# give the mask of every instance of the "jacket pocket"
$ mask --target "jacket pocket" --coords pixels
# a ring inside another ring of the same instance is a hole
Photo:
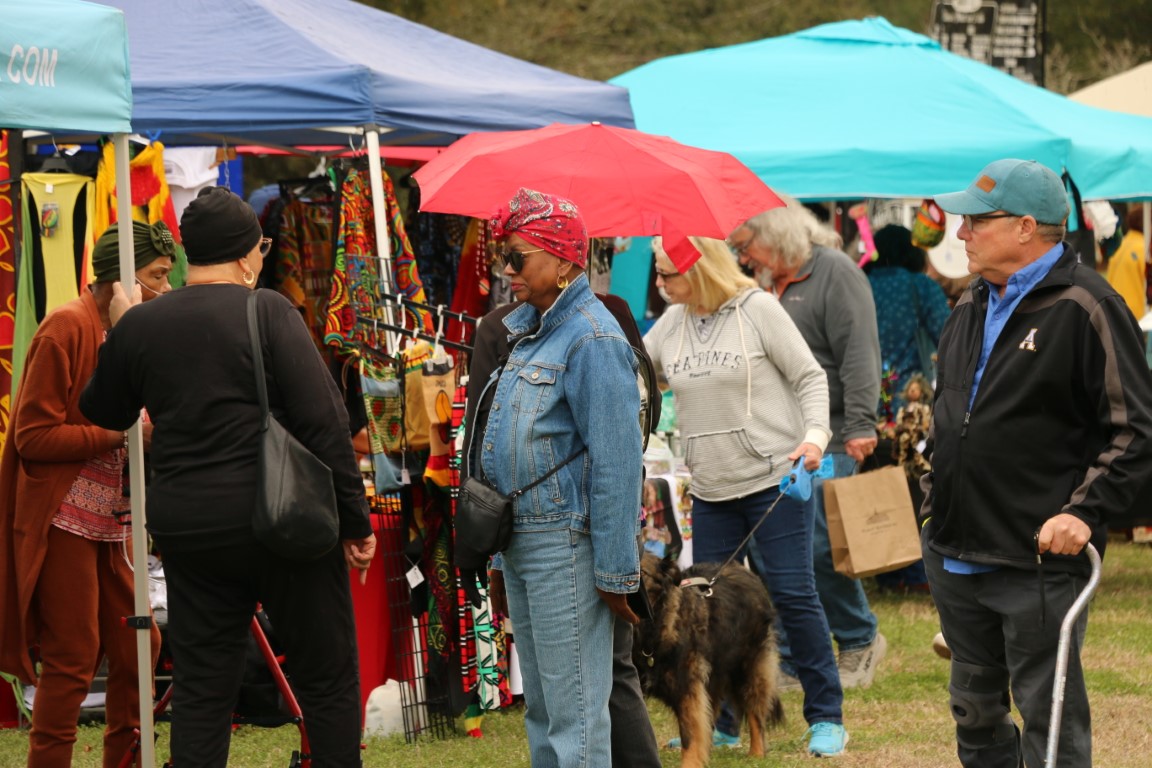
[[[554,386],[558,381],[559,369],[535,365],[529,365],[522,368],[517,374],[518,386],[517,406],[520,411],[527,413],[540,413],[548,409],[553,394]]]

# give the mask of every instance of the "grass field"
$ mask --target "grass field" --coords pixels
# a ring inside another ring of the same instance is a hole
[[[890,647],[872,688],[846,691],[845,723],[852,737],[847,753],[835,763],[846,768],[931,768],[955,765],[952,724],[947,709],[948,664],[933,654],[929,643],[939,627],[929,596],[870,595]],[[1106,554],[1103,581],[1091,608],[1084,660],[1092,700],[1096,765],[1112,768],[1147,768],[1152,752],[1152,547],[1113,541]],[[422,739],[408,745],[402,737],[368,740],[364,754],[365,767],[446,768],[528,768],[529,764],[520,708],[485,716],[482,738]],[[771,765],[788,767],[811,764],[803,752],[801,693],[785,693],[786,725],[770,733],[768,757],[753,762],[743,750],[716,750],[713,766]],[[241,729],[233,737],[230,765],[239,768],[286,768],[299,739],[293,728]],[[73,765],[77,768],[100,766],[100,727],[82,727]],[[28,735],[22,730],[0,731],[0,767],[23,765]],[[648,705],[660,744],[678,734],[668,709],[654,701]],[[157,757],[162,761],[167,755],[166,724],[160,724]],[[661,751],[665,767],[679,766],[678,752]]]

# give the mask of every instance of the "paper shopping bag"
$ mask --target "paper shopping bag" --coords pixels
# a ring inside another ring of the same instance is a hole
[[[914,509],[903,468],[893,466],[824,482],[823,487],[826,513],[834,567],[839,572],[850,577],[857,578],[897,569],[915,562],[922,557]]]

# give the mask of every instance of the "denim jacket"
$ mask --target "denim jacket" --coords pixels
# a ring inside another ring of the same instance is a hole
[[[512,337],[518,337],[504,366],[492,373],[499,378],[478,456],[485,478],[505,495],[530,484],[582,448],[581,454],[542,483],[514,500],[514,533],[567,529],[591,534],[594,556],[596,587],[607,592],[626,593],[637,589],[639,569],[637,545],[642,475],[642,457],[635,355],[616,321],[592,291],[584,274],[571,283],[543,315],[527,303],[503,319]]]

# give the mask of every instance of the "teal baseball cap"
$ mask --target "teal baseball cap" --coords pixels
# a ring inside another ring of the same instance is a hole
[[[1032,216],[1038,222],[1046,224],[1062,224],[1069,215],[1069,206],[1063,183],[1057,174],[1039,162],[1005,158],[987,165],[965,191],[936,195],[934,200],[947,213],[966,215],[977,215],[1002,211],[1018,216]]]

